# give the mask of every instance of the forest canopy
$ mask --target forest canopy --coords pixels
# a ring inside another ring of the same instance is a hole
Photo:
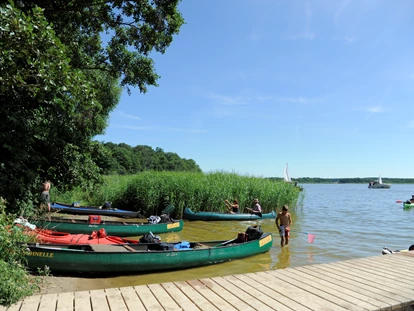
[[[62,190],[80,186],[86,191],[102,181],[101,171],[94,159],[105,157],[106,151],[103,145],[93,140],[96,135],[103,134],[108,122],[109,114],[118,104],[122,90],[136,88],[141,92],[147,92],[147,86],[157,86],[158,75],[151,54],[164,53],[185,21],[177,9],[179,0],[143,0],[138,1],[116,0],[69,0],[65,1],[45,0],[23,0],[18,1],[0,0],[0,124],[0,194],[13,209],[31,205],[39,192],[39,186],[46,180],[50,180],[54,186]]]
[[[203,172],[193,159],[183,159],[175,153],[170,152],[166,152],[162,149],[157,147],[155,150],[149,146],[140,145],[132,147],[124,143],[118,144],[108,142],[106,143],[102,143],[105,150],[105,157],[96,158],[95,161],[100,168],[102,174],[107,175],[119,174],[120,175],[130,175],[145,171],[176,171],[199,172]]]

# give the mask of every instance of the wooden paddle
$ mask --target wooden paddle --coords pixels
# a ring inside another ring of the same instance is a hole
[[[254,214],[260,216],[258,217],[262,217],[262,213],[261,212],[257,212],[253,211],[254,210],[248,207],[245,208],[250,211],[251,214]]]

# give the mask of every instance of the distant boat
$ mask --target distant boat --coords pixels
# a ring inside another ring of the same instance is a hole
[[[302,187],[297,185],[297,182],[293,182],[290,177],[288,171],[288,165],[287,162],[285,167],[284,174],[284,182],[291,183],[293,183],[295,187],[298,187],[302,192],[303,188]]]
[[[378,181],[370,182],[368,186],[368,188],[379,189],[387,189],[391,187],[391,184],[383,183],[382,180],[381,176],[379,174],[379,178]]]
[[[291,183],[292,181],[289,175],[288,170],[288,164],[286,164],[284,172],[284,181],[287,182]]]

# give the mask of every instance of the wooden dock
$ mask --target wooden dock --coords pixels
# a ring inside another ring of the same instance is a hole
[[[402,253],[362,258],[324,264],[308,265],[300,267],[261,272],[166,283],[143,285],[138,286],[31,296],[7,308],[0,306],[0,311],[124,311],[146,310],[150,311],[167,310],[244,310],[279,310],[283,311],[318,310],[389,310],[414,311],[414,251]]]

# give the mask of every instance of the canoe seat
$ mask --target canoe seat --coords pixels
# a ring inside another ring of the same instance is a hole
[[[120,245],[102,244],[90,244],[91,248],[96,252],[129,252],[131,251],[123,246],[125,245]]]

